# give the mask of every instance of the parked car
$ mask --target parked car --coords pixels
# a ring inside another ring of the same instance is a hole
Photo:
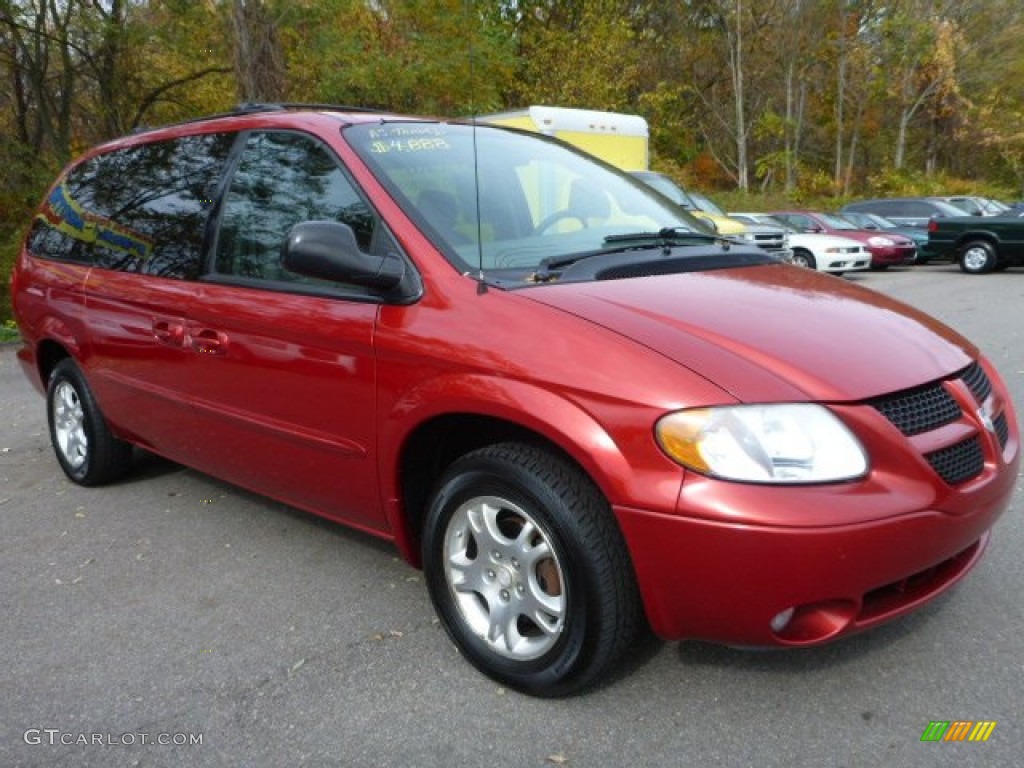
[[[62,172],[44,198],[17,259],[10,288],[23,343],[16,356],[42,394],[57,463],[72,482],[89,487],[112,481],[129,470],[134,445],[393,542],[408,561],[420,566],[441,623],[465,658],[502,684],[539,695],[563,695],[603,679],[646,621],[659,636],[780,647],[816,645],[906,614],[952,587],[977,563],[1018,482],[1020,436],[1010,393],[977,347],[934,319],[881,294],[781,262],[763,251],[696,230],[678,208],[648,186],[553,138],[494,126],[327,108],[268,105],[134,135],[91,149]]]
[[[787,228],[790,248],[792,252],[790,263],[799,266],[839,275],[849,271],[868,270],[871,262],[871,254],[861,242],[850,238],[818,233],[804,233],[790,227],[769,214],[748,212],[734,213],[730,211],[729,216],[750,224],[782,226]]]
[[[934,218],[955,217],[964,215],[964,211],[946,200],[932,197],[908,197],[904,198],[891,198],[864,200],[846,204],[840,211],[841,215],[850,212],[861,212],[877,214],[899,225],[926,229],[930,220]]]
[[[928,234],[929,238],[925,251],[928,258],[952,258],[958,262],[962,271],[969,274],[981,274],[997,271],[1024,264],[1024,219],[1013,214],[996,217],[964,217],[934,220],[929,226]]]
[[[963,210],[969,215],[982,216],[994,216],[1003,215],[1008,212],[1009,206],[992,199],[979,196],[949,196],[942,199]]]
[[[898,235],[891,235],[860,229],[843,217],[819,212],[800,210],[774,211],[770,214],[801,232],[830,234],[857,240],[863,243],[871,254],[871,269],[884,269],[890,266],[914,263],[916,256],[916,247],[911,239]]]
[[[925,263],[922,251],[928,242],[928,236],[927,231],[915,227],[901,226],[883,217],[875,214],[849,211],[837,215],[849,221],[857,227],[864,230],[873,231],[888,235],[895,234],[903,236],[913,241],[916,248],[916,253],[914,263],[919,264]]]
[[[631,174],[670,199],[689,213],[706,222],[717,232],[723,235],[736,237],[750,242],[784,260],[788,260],[792,256],[788,243],[788,229],[777,224],[769,225],[751,225],[729,216],[706,196],[683,188],[667,175],[650,171],[631,171]]]

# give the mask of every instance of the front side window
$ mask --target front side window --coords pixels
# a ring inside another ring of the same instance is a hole
[[[220,275],[260,281],[329,287],[336,284],[299,275],[284,268],[281,262],[281,247],[291,228],[299,222],[318,220],[342,222],[352,227],[361,250],[372,253],[377,250],[377,218],[341,169],[336,159],[325,147],[312,137],[292,132],[257,132],[248,136],[237,168],[224,198],[215,258],[215,272]],[[366,289],[350,286],[351,290],[366,293]]]
[[[201,249],[207,216],[233,139],[231,134],[204,134],[141,144],[98,155],[75,167],[53,190],[44,203],[29,243],[43,255],[94,264],[98,267],[192,280],[201,272]]]

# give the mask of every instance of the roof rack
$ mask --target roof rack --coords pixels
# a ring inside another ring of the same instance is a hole
[[[386,114],[386,112],[380,109],[328,103],[306,102],[247,102],[236,105],[232,114],[245,114],[269,111],[282,111],[290,109],[307,109],[365,113],[377,113]]]
[[[200,116],[158,126],[139,126],[132,130],[132,135],[153,130],[191,124],[193,123],[260,113],[280,112],[292,109],[325,110],[344,112],[379,114],[389,114],[380,109],[325,103],[285,102],[247,102],[238,104],[230,111]]]

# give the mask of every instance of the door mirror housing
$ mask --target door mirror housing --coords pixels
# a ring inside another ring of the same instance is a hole
[[[382,290],[390,290],[398,286],[405,274],[405,262],[398,257],[389,255],[380,256],[368,254],[359,249],[353,229],[346,224],[333,221],[307,221],[295,225],[289,232],[282,246],[281,260],[284,268],[304,276],[365,286]]]

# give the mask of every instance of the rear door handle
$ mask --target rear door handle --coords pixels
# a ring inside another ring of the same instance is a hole
[[[225,333],[211,329],[202,329],[194,331],[191,335],[191,346],[194,351],[204,354],[218,355],[222,355],[226,354],[229,344],[229,338]]]
[[[184,323],[175,321],[154,319],[152,323],[152,332],[155,338],[159,341],[170,346],[181,347],[186,347],[186,331]]]

